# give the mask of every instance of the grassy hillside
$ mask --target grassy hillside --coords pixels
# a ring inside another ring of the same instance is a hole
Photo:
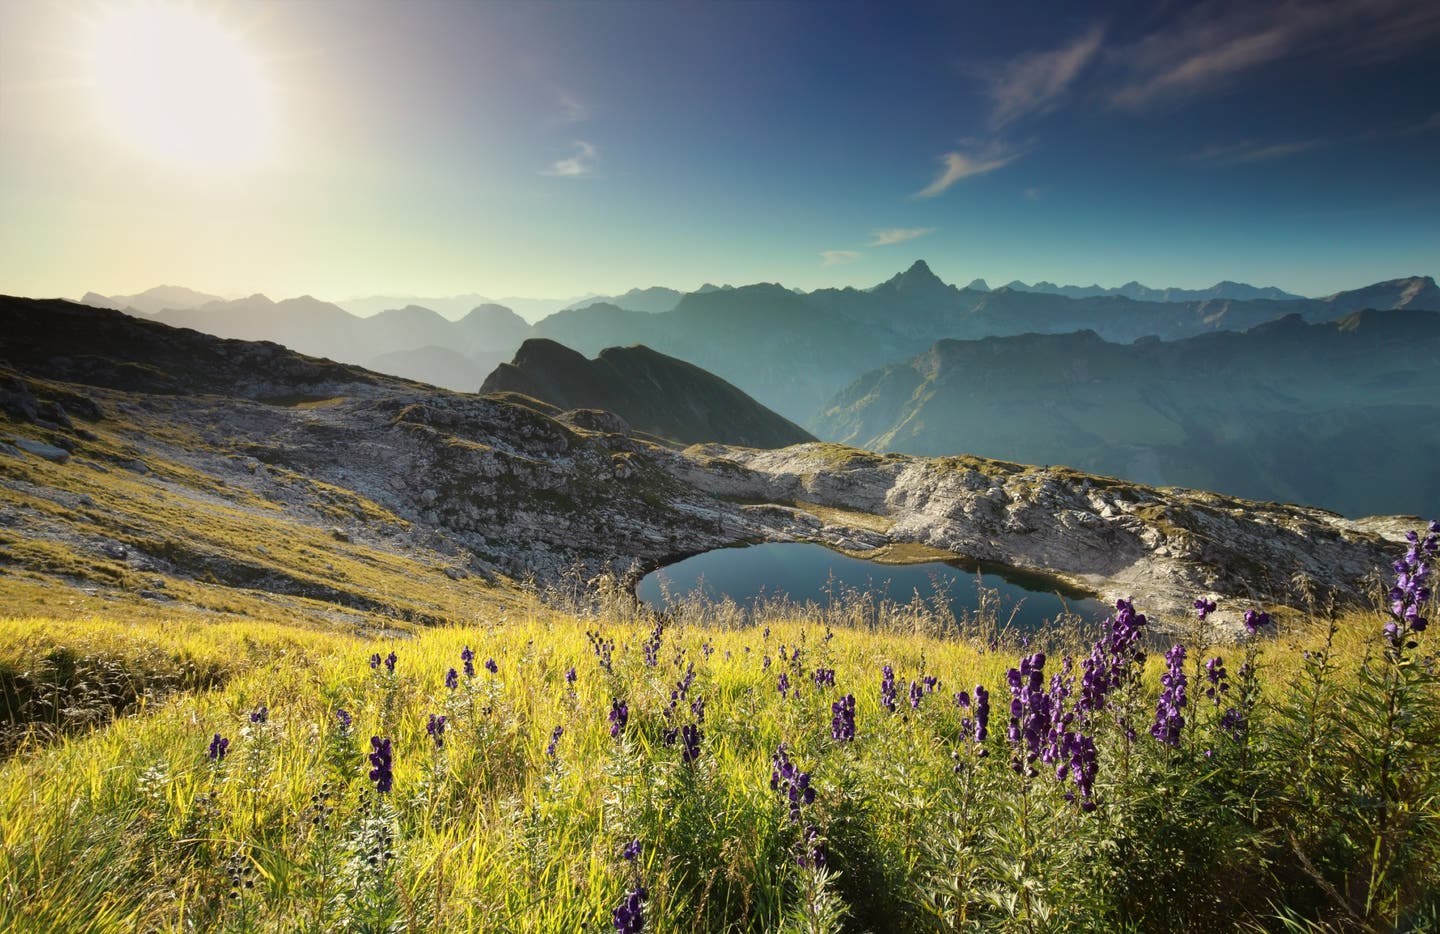
[[[1127,610],[1098,627],[1098,648],[1073,635],[1041,634],[1026,646],[1001,633],[980,640],[830,626],[844,615],[772,606],[767,617],[736,626],[714,607],[690,604],[662,624],[604,590],[512,602],[466,625],[369,634],[335,626],[218,623],[194,614],[131,622],[127,608],[100,617],[0,619],[0,671],[11,719],[32,716],[30,736],[0,769],[0,926],[42,931],[611,930],[643,930],[1199,930],[1219,926],[1425,930],[1436,923],[1440,885],[1440,706],[1432,633],[1384,632],[1385,614],[1313,612],[1224,647],[1208,646],[1198,621],[1183,662]],[[66,719],[65,707],[134,710],[105,728]],[[977,730],[979,684],[989,691],[988,728]],[[120,685],[151,702],[113,704]],[[1016,740],[1008,738],[1013,680]]]

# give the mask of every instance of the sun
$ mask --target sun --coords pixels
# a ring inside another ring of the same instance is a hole
[[[200,167],[254,164],[267,153],[271,131],[270,88],[265,81],[260,62],[241,40],[212,14],[203,13],[194,5],[141,0],[134,5],[114,10],[94,24],[93,67],[104,118],[119,141],[162,161]]]

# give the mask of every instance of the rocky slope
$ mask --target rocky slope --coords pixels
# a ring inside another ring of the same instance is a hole
[[[1319,510],[1255,503],[1204,493],[1146,487],[1055,468],[1035,468],[982,459],[881,456],[817,442],[770,452],[716,444],[677,449],[625,432],[593,415],[564,413],[513,397],[461,395],[301,356],[271,344],[227,341],[70,303],[0,298],[0,562],[7,575],[40,575],[102,592],[148,586],[139,569],[170,579],[173,593],[192,595],[199,584],[334,603],[352,609],[396,602],[396,596],[362,586],[365,570],[399,559],[434,563],[441,587],[477,576],[555,580],[571,567],[631,573],[706,549],[755,541],[816,541],[861,553],[908,542],[1063,577],[1105,597],[1133,596],[1148,610],[1177,621],[1198,591],[1225,597],[1230,621],[1246,602],[1294,603],[1297,584],[1355,597],[1384,568],[1409,519],[1348,520]],[[365,551],[331,555],[322,542],[343,542]],[[309,543],[286,558],[277,555],[288,537]],[[162,515],[155,505],[183,495],[185,501]],[[163,536],[149,533],[147,523],[173,530]]]
[[[614,413],[640,431],[686,444],[711,441],[771,449],[816,439],[811,434],[764,407],[731,384],[692,364],[641,346],[606,348],[593,361],[553,341],[532,338],[523,344],[510,363],[498,366],[482,384],[481,393],[514,392],[532,397],[564,409],[596,408]]]

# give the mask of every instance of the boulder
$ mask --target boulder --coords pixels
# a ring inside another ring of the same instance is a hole
[[[62,464],[66,463],[71,457],[70,452],[58,447],[30,439],[16,439],[14,445],[18,448],[31,454],[52,462]]]

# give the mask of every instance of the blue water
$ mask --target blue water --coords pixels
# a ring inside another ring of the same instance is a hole
[[[958,620],[977,609],[976,567],[954,562],[929,562],[903,565],[883,564],[842,554],[815,543],[769,543],[744,547],[720,549],[693,556],[645,575],[637,589],[638,596],[650,606],[663,609],[662,578],[672,598],[684,598],[703,583],[703,592],[712,597],[729,597],[748,608],[758,596],[773,597],[784,594],[799,604],[809,601],[824,605],[845,589],[872,590],[900,603],[909,603],[916,591],[926,600],[933,600],[939,586]],[[980,568],[982,585],[1000,593],[999,621],[1012,620],[1021,629],[1032,629],[1068,610],[1090,620],[1105,616],[1107,607],[1071,590],[1062,597],[1054,593],[1055,584],[1035,576],[998,568]]]

